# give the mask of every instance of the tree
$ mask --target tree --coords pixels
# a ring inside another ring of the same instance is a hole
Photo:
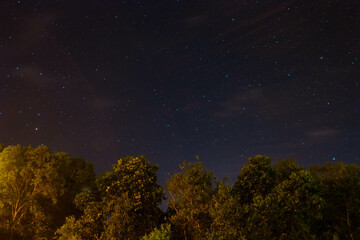
[[[239,203],[236,197],[232,194],[231,187],[226,182],[218,181],[217,184],[216,192],[213,196],[211,203],[211,206],[209,210],[210,216],[212,219],[212,223],[207,235],[207,239],[218,240],[228,240],[237,239],[241,240],[246,239],[244,233],[244,229],[246,226],[246,219],[244,218],[245,214],[243,206]]]
[[[150,233],[149,234],[142,237],[141,240],[170,240],[172,239],[172,235],[171,226],[170,224],[163,224],[159,227],[161,228],[156,228]]]
[[[256,197],[250,207],[250,213],[247,224],[247,239],[315,239],[315,232],[311,230],[315,222],[321,218],[321,212],[323,205],[323,201],[319,194],[317,186],[309,171],[305,170],[300,170],[292,173],[285,179],[274,187],[270,194],[263,196],[260,195]]]
[[[61,240],[74,238],[81,239],[138,239],[153,230],[158,224],[162,213],[158,206],[164,197],[163,190],[157,182],[156,172],[158,168],[157,165],[151,165],[149,161],[143,156],[135,157],[128,156],[119,160],[118,163],[113,165],[113,170],[102,173],[96,180],[96,187],[93,191],[85,190],[75,198],[75,202],[82,214],[78,219],[72,218],[68,218],[65,224],[57,232]]]
[[[58,240],[65,240],[69,239],[84,240],[101,239],[101,235],[104,230],[104,221],[106,220],[106,216],[103,210],[103,205],[101,200],[95,198],[96,194],[93,193],[97,190],[91,191],[88,189],[84,189],[81,193],[77,195],[75,199],[75,203],[77,207],[82,213],[76,220],[76,216],[71,216],[66,218],[65,224],[60,227],[55,233],[59,236]]]
[[[237,181],[232,188],[220,182],[217,192],[213,199],[211,214],[213,221],[209,235],[209,239],[311,239],[315,236],[311,228],[314,222],[321,217],[321,209],[323,201],[318,194],[318,189],[316,183],[308,171],[304,170],[293,160],[286,160],[276,163],[274,169],[271,165],[271,159],[262,155],[258,155],[253,158],[250,158],[248,164],[243,167],[238,177]]]
[[[287,159],[279,161],[274,164],[274,169],[276,173],[276,182],[277,184],[289,178],[289,176],[295,172],[298,172],[305,169],[303,168],[299,165],[298,164],[295,159],[290,159],[292,158],[288,159]]]
[[[169,202],[169,211],[172,212],[169,220],[174,227],[174,234],[176,239],[205,239],[208,230],[211,224],[211,218],[209,213],[209,209],[214,191],[213,186],[214,178],[212,172],[204,170],[202,165],[200,162],[194,163],[189,163],[185,162],[180,166],[181,172],[174,174],[167,182],[168,186],[167,189],[171,199]]]
[[[343,239],[360,239],[360,167],[355,164],[347,165],[340,162],[336,164],[327,164],[324,166],[312,166],[310,170],[314,178],[318,180],[321,188],[321,193],[326,203],[323,213],[323,219],[317,224],[320,226],[319,231],[322,235],[322,239],[336,238]]]
[[[2,152],[4,150],[5,146],[5,145],[0,143],[0,152]]]
[[[274,186],[275,182],[275,173],[274,169],[270,166],[271,162],[270,158],[264,155],[257,155],[253,158],[249,158],[248,164],[244,165],[232,189],[233,194],[238,197],[241,204],[251,204],[256,196],[260,195],[264,196],[270,192]]]
[[[76,207],[74,203],[75,196],[81,192],[85,187],[92,190],[95,186],[95,182],[96,176],[93,169],[93,164],[85,161],[81,158],[74,158],[65,153],[54,153],[56,172],[57,170],[57,177],[54,181],[59,192],[59,196],[58,197],[55,205],[51,207],[50,212],[56,217],[52,226],[52,230],[56,229],[63,224],[66,217],[72,215],[78,216],[80,212]]]
[[[61,237],[57,238],[60,240],[75,240],[84,239],[79,233],[81,230],[81,226],[80,222],[76,221],[75,216],[69,216],[71,217],[67,217],[65,221],[65,224],[55,232]],[[93,239],[99,239],[95,237],[94,237]]]
[[[73,198],[82,187],[88,186],[95,175],[91,164],[87,163],[81,159],[70,158],[67,154],[63,153],[53,154],[47,146],[40,146],[35,148],[17,145],[5,147],[0,154],[0,220],[1,237],[11,239],[27,239],[37,237],[50,237],[56,228],[62,224],[65,219],[64,214],[60,214],[62,211],[61,206],[70,206],[68,213],[75,214],[71,210]],[[70,175],[64,174],[71,172],[75,174]],[[85,178],[79,177],[80,172]]]

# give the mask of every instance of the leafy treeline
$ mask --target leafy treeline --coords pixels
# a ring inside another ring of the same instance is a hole
[[[313,166],[307,170],[298,165],[295,160],[289,159],[277,162],[271,166],[271,160],[267,156],[259,155],[249,159],[239,172],[236,182],[232,185],[215,177],[212,172],[205,170],[200,162],[189,163],[185,162],[180,166],[180,170],[168,179],[166,189],[157,184],[157,165],[153,165],[143,156],[122,158],[114,165],[111,171],[104,172],[96,177],[93,170],[93,165],[80,158],[74,158],[65,153],[52,153],[46,145],[33,148],[29,146],[0,146],[0,239],[61,239],[65,240],[120,239],[140,239],[144,240],[163,239],[217,239],[221,240],[250,239],[360,239],[360,170],[358,165],[349,165],[341,163]],[[168,210],[164,212],[158,207],[167,195]]]

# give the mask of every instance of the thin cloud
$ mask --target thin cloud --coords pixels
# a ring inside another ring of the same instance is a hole
[[[335,129],[330,128],[327,128],[323,129],[317,129],[309,131],[308,130],[305,134],[308,136],[313,137],[331,137],[337,135],[339,132]]]
[[[209,16],[205,13],[203,13],[199,15],[186,18],[183,20],[181,21],[189,27],[196,27],[203,24],[207,21],[208,17]]]
[[[254,105],[256,105],[261,103],[266,100],[265,99],[262,89],[251,89],[244,92],[236,94],[227,101],[223,103],[220,110],[216,112],[215,111],[215,116],[222,118],[225,118],[232,117],[246,110],[253,109],[254,109]]]

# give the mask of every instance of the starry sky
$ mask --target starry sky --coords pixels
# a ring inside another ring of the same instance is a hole
[[[168,177],[168,173],[176,171],[180,162],[199,160],[219,177],[229,176],[233,180],[249,157],[265,153],[275,161],[290,157],[294,158],[303,166],[333,162],[360,163],[360,1],[341,0],[263,0],[206,0],[137,0],[108,1],[82,0],[48,0],[44,1],[22,0],[3,0],[0,4],[0,142],[5,144],[48,145],[54,151],[64,151],[93,162],[97,173],[109,169],[122,156],[144,154],[152,162],[160,165],[158,174],[161,182]]]

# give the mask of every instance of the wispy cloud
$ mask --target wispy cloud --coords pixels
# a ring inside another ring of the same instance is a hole
[[[250,90],[242,92],[239,93],[234,95],[222,104],[220,108],[216,113],[215,111],[215,116],[219,117],[220,118],[225,118],[232,117],[250,108],[254,108],[255,105],[258,105],[265,101],[265,97],[264,97],[262,89],[250,89]]]
[[[338,130],[330,128],[325,128],[321,129],[318,129],[310,130],[304,133],[307,134],[305,135],[312,137],[331,137],[336,135],[340,132]]]
[[[204,23],[208,19],[208,15],[205,13],[201,13],[201,14],[194,16],[183,19],[182,22],[189,27],[196,27]]]
[[[97,97],[93,99],[92,106],[96,108],[103,109],[108,109],[112,108],[117,103],[113,101],[113,100],[105,98],[103,98]]]

